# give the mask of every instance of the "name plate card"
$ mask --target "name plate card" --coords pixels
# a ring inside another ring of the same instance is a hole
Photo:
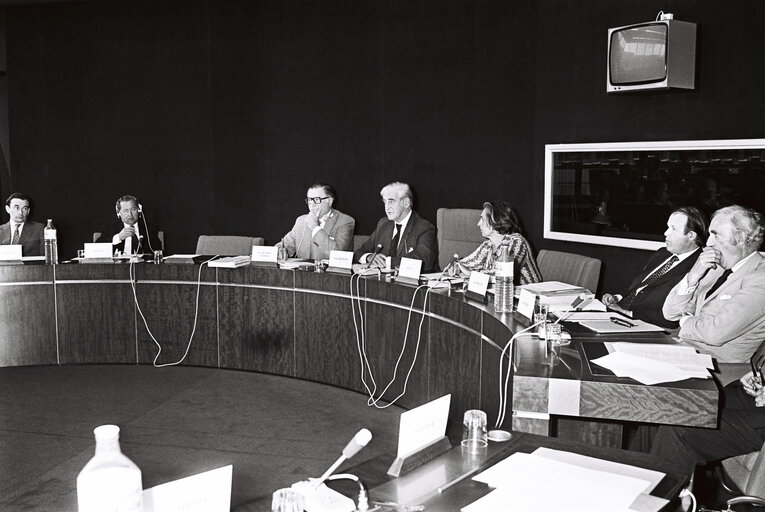
[[[353,263],[353,252],[347,251],[332,250],[330,254],[328,267],[351,270]]]
[[[107,242],[108,243],[84,243],[84,258],[112,258],[112,251],[113,247],[112,244]]]
[[[397,456],[402,457],[412,453],[444,436],[446,431],[451,395],[448,394],[409,411],[401,413],[400,418],[399,438]]]
[[[14,245],[0,245],[0,261],[18,261],[22,260],[22,247],[19,243]]]
[[[476,271],[472,271],[469,278],[466,293],[467,297],[475,300],[484,301],[486,300],[486,294],[490,280],[490,275]]]
[[[277,266],[278,252],[279,248],[275,246],[252,246],[251,261],[257,263],[269,264],[267,266]]]
[[[229,512],[231,504],[232,474],[233,465],[223,467],[156,486],[143,491],[144,512]]]
[[[535,294],[527,290],[522,288],[520,294],[517,311],[525,317],[530,320],[532,320],[536,298]]]
[[[399,281],[414,284],[419,284],[419,279],[421,272],[422,260],[403,257],[402,256],[397,279]]]

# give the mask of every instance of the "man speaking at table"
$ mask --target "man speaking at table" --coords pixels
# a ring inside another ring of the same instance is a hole
[[[115,228],[116,233],[111,238],[113,249],[125,255],[138,254],[150,254],[154,251],[162,248],[159,240],[156,236],[156,232],[150,229],[143,215],[143,209],[137,198],[131,195],[124,195],[116,200],[116,213],[119,223]]]
[[[385,207],[386,218],[381,219],[373,233],[355,253],[354,258],[361,263],[374,267],[382,268],[386,266],[386,257],[391,257],[391,267],[398,267],[402,257],[422,260],[422,272],[431,272],[435,270],[437,247],[435,226],[413,211],[413,195],[408,183],[394,182],[384,186],[380,193]]]
[[[603,294],[602,302],[612,310],[662,327],[674,329],[678,327],[678,322],[667,320],[662,313],[662,306],[669,292],[691,268],[696,261],[707,238],[707,222],[701,211],[693,207],[681,207],[672,212],[667,221],[667,229],[664,234],[666,247],[658,249],[647,262],[640,274],[635,277],[624,295]]]
[[[757,252],[763,240],[764,227],[762,215],[751,209],[734,205],[717,210],[712,216],[707,244],[689,273],[671,290],[663,305],[663,314],[667,319],[679,321],[680,327],[678,335],[683,342],[715,357],[719,362],[736,363],[747,362],[765,337],[765,259]]]
[[[288,256],[306,259],[328,259],[332,250],[348,251],[352,249],[355,220],[351,217],[333,208],[336,195],[332,186],[322,183],[317,183],[309,186],[305,199],[309,212],[297,218],[293,228],[288,232],[277,246],[282,246],[286,248]]]

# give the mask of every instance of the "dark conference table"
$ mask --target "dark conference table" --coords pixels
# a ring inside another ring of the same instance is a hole
[[[94,363],[151,365],[158,350],[140,316],[163,347],[157,365],[177,361],[184,355],[194,324],[197,291],[199,306],[194,337],[183,365],[255,371],[315,381],[366,394],[356,332],[360,332],[379,392],[391,380],[402,346],[408,319],[409,329],[397,376],[383,398],[390,399],[404,393],[396,404],[409,409],[451,392],[452,396],[451,420],[460,422],[463,411],[476,408],[486,411],[493,426],[499,407],[499,361],[501,349],[514,333],[529,324],[520,315],[497,315],[490,306],[466,299],[458,292],[433,291],[427,295],[426,316],[421,318],[425,290],[372,277],[357,279],[346,275],[251,267],[232,269],[201,267],[197,265],[139,263],[132,268],[140,312],[134,303],[130,264],[0,265],[0,366],[89,364]],[[623,420],[715,427],[718,392],[713,380],[692,380],[646,387],[629,379],[593,374],[581,346],[594,340],[576,335],[570,348],[564,349],[560,362],[553,364],[539,356],[538,342],[523,338],[516,345],[517,374],[513,377],[511,402],[516,418],[508,412],[502,427],[606,444],[618,445],[622,439],[619,424]],[[565,389],[566,406],[561,408],[560,392]],[[407,381],[406,376],[414,359],[414,367]]]

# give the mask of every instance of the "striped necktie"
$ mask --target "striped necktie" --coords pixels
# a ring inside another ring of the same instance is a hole
[[[390,248],[388,256],[394,257],[396,255],[401,233],[401,229],[402,225],[397,223],[396,222],[395,227],[396,231],[392,239]]]
[[[16,225],[15,230],[12,237],[11,244],[14,245],[19,244],[20,235],[19,230],[20,225]]]
[[[639,289],[641,290],[648,286],[665,274],[672,268],[673,264],[679,260],[678,255],[673,255],[669,260],[647,277],[636,287],[629,292],[618,304],[622,307],[628,310],[631,308],[632,303],[636,297]]]

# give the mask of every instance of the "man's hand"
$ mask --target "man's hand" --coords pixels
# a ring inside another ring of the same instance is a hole
[[[120,241],[123,241],[127,238],[132,237],[135,233],[135,228],[132,226],[125,226],[118,234]]]
[[[608,293],[604,294],[601,300],[605,305],[610,307],[618,303],[618,300],[612,295]]]
[[[314,230],[312,229],[318,226],[319,226],[319,220],[312,212],[307,215],[306,221],[306,225],[309,230]]]
[[[755,403],[759,406],[765,405],[765,396],[764,392],[765,388],[762,384],[759,376],[750,371],[740,379],[740,381],[746,393],[755,398]]]
[[[386,266],[386,256],[385,256],[381,254],[376,254],[369,264],[370,267],[383,268],[387,267]]]
[[[688,282],[688,286],[691,287],[697,286],[700,281],[710,269],[716,269],[719,264],[720,264],[721,258],[719,251],[711,247],[705,247],[702,251],[697,260],[687,275]]]

